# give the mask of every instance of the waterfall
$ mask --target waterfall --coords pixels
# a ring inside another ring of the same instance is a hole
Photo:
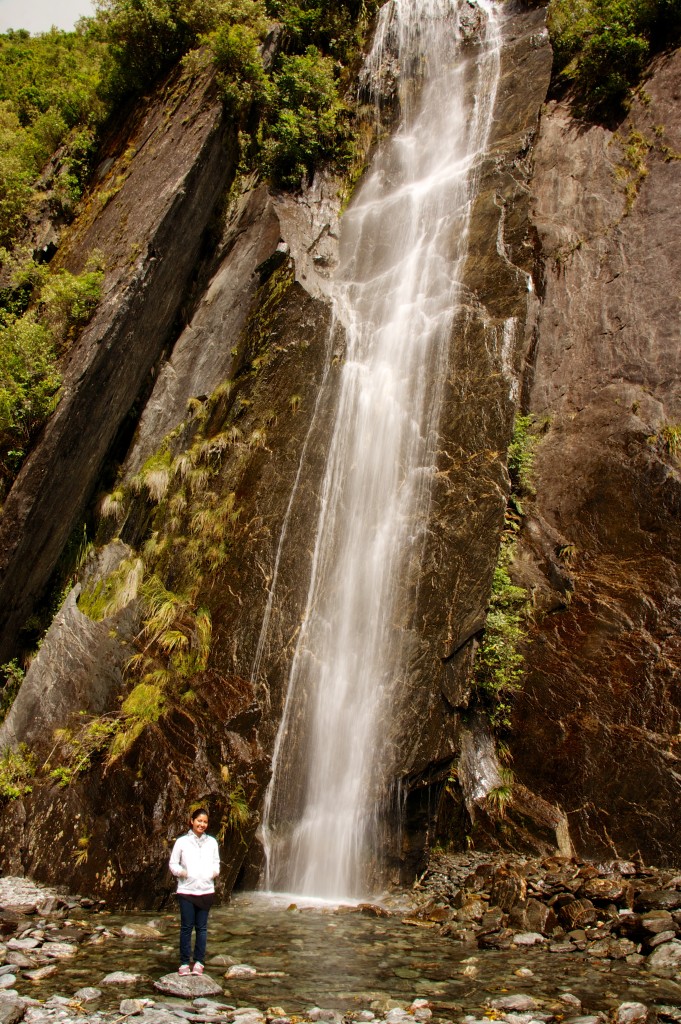
[[[345,328],[347,344],[322,490],[306,606],[292,661],[287,696],[274,752],[272,778],[266,798],[261,832],[266,856],[265,887],[330,899],[364,896],[380,870],[381,831],[393,778],[391,735],[405,677],[405,627],[412,625],[419,567],[425,538],[448,353],[458,304],[476,176],[489,134],[499,72],[499,32],[494,8],[484,0],[391,0],[382,8],[366,75],[377,89],[388,68],[399,69],[401,124],[380,149],[341,226],[339,266],[332,285],[335,317]]]

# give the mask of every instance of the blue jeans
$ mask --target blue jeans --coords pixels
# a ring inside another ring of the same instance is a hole
[[[189,964],[191,957],[191,946],[192,930],[196,932],[193,958],[195,962],[205,963],[206,944],[209,910],[197,907],[190,900],[178,895],[181,919],[180,936],[180,964]]]

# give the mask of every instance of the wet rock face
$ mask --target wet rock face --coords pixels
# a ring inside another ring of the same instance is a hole
[[[529,675],[514,716],[514,768],[524,783],[565,808],[576,847],[587,855],[639,853],[650,862],[678,862],[678,839],[669,826],[681,812],[681,788],[676,771],[681,698],[678,682],[681,656],[678,639],[681,580],[679,574],[681,479],[674,429],[681,421],[678,332],[681,259],[671,228],[681,196],[678,166],[668,155],[681,146],[681,121],[673,99],[681,87],[681,59],[678,53],[659,61],[646,85],[647,103],[636,102],[615,135],[601,128],[579,129],[560,105],[548,106],[535,154],[533,214],[542,248],[545,276],[530,394],[530,409],[547,426],[536,456],[536,493],[515,566],[519,579],[532,591],[537,611],[528,652]]]
[[[159,374],[124,468],[124,484],[173,430],[173,456],[191,446],[197,428],[186,408],[188,398],[208,416],[206,437],[230,435],[204,493],[218,504],[229,498],[239,515],[218,564],[203,576],[195,602],[209,609],[214,637],[209,670],[191,683],[197,699],[147,727],[125,757],[108,764],[103,754],[65,790],[37,783],[34,792],[15,804],[0,827],[0,854],[5,862],[49,882],[56,878],[110,898],[153,903],[169,890],[165,869],[171,840],[182,829],[187,802],[208,801],[213,819],[226,817],[231,791],[240,783],[253,813],[242,835],[225,831],[223,885],[229,890],[240,870],[255,828],[310,576],[312,545],[344,346],[341,330],[333,330],[326,288],[335,259],[337,205],[320,182],[297,200],[270,197],[262,188],[243,198],[223,237],[206,292]],[[413,877],[437,803],[434,797],[460,749],[459,712],[468,702],[472,658],[483,621],[508,489],[503,455],[510,435],[528,312],[528,278],[533,258],[527,210],[528,149],[548,81],[550,55],[541,12],[524,11],[506,21],[509,44],[504,52],[493,149],[480,168],[480,191],[472,217],[470,254],[466,272],[467,305],[454,330],[425,564],[413,570],[418,612],[404,630],[410,653],[402,715],[419,723],[418,733],[395,726],[396,770],[409,794],[404,849],[393,851],[404,877]],[[152,532],[167,533],[165,508],[139,497],[115,526],[124,542],[139,553]],[[108,235],[94,223],[89,231],[114,243],[121,223],[112,214],[125,197],[126,184],[105,210]],[[84,338],[72,366],[96,366],[94,333]],[[156,253],[150,254],[141,279],[153,300]],[[77,864],[78,841],[89,835],[86,863]],[[232,379],[216,406],[206,396]],[[141,317],[143,326],[158,312],[154,299]],[[268,592],[276,571],[276,597],[268,608]],[[213,154],[221,129],[213,127],[209,150]],[[127,654],[118,647],[110,655],[122,665]],[[105,385],[87,370],[81,380]],[[45,736],[64,720],[45,722]],[[118,293],[112,290],[104,306],[110,310]],[[179,552],[188,537],[172,536]],[[135,298],[119,317],[138,309]],[[264,615],[269,625],[259,645]],[[254,856],[250,883],[258,876]],[[282,530],[287,536],[278,559]],[[297,476],[304,452],[305,472]]]
[[[482,630],[508,492],[505,452],[511,435],[514,411],[519,392],[518,381],[533,308],[528,279],[535,266],[529,215],[527,183],[531,168],[529,155],[552,64],[542,11],[525,11],[512,14],[504,25],[501,75],[489,152],[480,169],[479,190],[472,212],[469,251],[463,280],[468,299],[453,333],[438,451],[439,463],[433,487],[429,537],[418,579],[418,610],[414,620],[406,690],[408,705],[405,718],[422,722],[418,735],[400,735],[402,784],[408,793],[405,863],[407,876],[421,854],[426,819],[438,805],[438,788],[461,749],[459,714],[469,703],[472,660]]]
[[[0,858],[6,871],[65,886],[116,903],[147,907],[158,906],[176,887],[167,867],[173,841],[187,829],[187,808],[192,804],[208,804],[211,816],[211,832],[219,834],[222,866],[217,892],[230,892],[257,824],[255,815],[237,825],[229,819],[230,791],[239,786],[256,807],[268,777],[268,765],[257,735],[259,712],[251,687],[242,679],[226,679],[211,671],[196,681],[197,699],[189,706],[176,708],[157,725],[148,726],[136,744],[111,765],[102,755],[95,756],[89,769],[64,789],[55,784],[35,784],[33,792],[7,805],[0,830]]]

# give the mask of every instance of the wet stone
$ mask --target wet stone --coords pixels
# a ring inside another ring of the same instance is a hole
[[[11,995],[4,992],[0,994],[0,1024],[16,1024],[23,1018],[27,1005],[27,1001],[15,995]]]
[[[645,1004],[638,1002],[625,1002],[620,1005],[615,1012],[615,1020],[616,1024],[641,1024],[648,1019],[648,1009]]]
[[[538,1005],[537,1000],[533,997],[527,994],[518,993],[500,997],[491,1001],[490,1005],[493,1009],[503,1011],[517,1011],[521,1012],[536,1009]]]
[[[34,969],[23,971],[23,977],[33,982],[39,982],[49,977],[57,972],[59,968],[56,964],[51,964]]]
[[[547,940],[542,934],[534,932],[527,932],[516,934],[513,939],[513,944],[519,946],[532,946],[538,944],[545,943]]]
[[[74,994],[74,999],[80,1002],[92,1002],[102,998],[102,991],[98,988],[91,986],[87,986],[77,990]]]
[[[681,941],[674,940],[658,947],[648,958],[647,963],[650,970],[655,974],[666,976],[670,975],[681,969]]]
[[[238,964],[238,960],[231,956],[224,954],[218,954],[207,960],[207,964],[211,966],[223,966],[228,967]]]
[[[20,951],[11,951],[7,956],[7,960],[8,964],[21,968],[32,968],[37,966],[35,959],[28,956]]]
[[[210,977],[206,975],[199,976],[191,975],[183,977],[176,973],[172,973],[163,976],[154,982],[154,987],[160,991],[172,995],[193,999],[199,996],[205,996],[222,994],[222,987]]]
[[[258,973],[255,967],[245,964],[235,964],[229,968],[224,977],[229,979],[250,978],[255,977]]]
[[[676,932],[671,930],[658,933],[648,943],[649,948],[653,949],[667,942],[674,940],[676,936]]]
[[[40,946],[40,940],[33,938],[11,938],[7,943],[7,948],[11,950],[20,950],[22,951],[35,949]]]
[[[121,1000],[119,1007],[119,1012],[124,1015],[133,1015],[142,1013],[149,1003],[149,1000],[144,998],[129,998]]]
[[[137,973],[133,973],[120,971],[116,971],[108,974],[101,980],[100,984],[111,985],[117,984],[124,985],[136,984],[143,980],[143,975]]]
[[[235,1024],[260,1024],[264,1024],[265,1020],[264,1015],[255,1010],[251,1010],[241,1013],[237,1017],[235,1014]]]
[[[45,942],[41,948],[41,955],[51,958],[57,959],[68,958],[75,955],[79,948],[74,944],[62,942]]]
[[[153,925],[135,924],[133,925],[126,925],[121,928],[121,934],[127,938],[154,939],[163,937],[163,933]]]
[[[644,911],[657,910],[661,910],[672,911],[681,908],[681,891],[675,890],[645,890],[640,893],[635,902],[635,909]]]

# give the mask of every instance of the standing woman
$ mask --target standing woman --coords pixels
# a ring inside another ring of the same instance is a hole
[[[177,894],[181,917],[180,938],[180,965],[178,973],[184,976],[191,974],[202,975],[204,970],[208,916],[214,897],[214,879],[219,875],[220,867],[218,844],[214,838],[206,834],[208,826],[208,813],[203,807],[192,811],[190,820],[191,830],[175,842],[169,863],[170,872],[178,878]],[[193,971],[190,968],[192,931],[196,930]]]

